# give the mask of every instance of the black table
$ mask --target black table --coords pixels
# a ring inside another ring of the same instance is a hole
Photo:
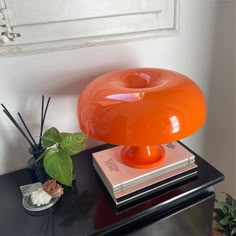
[[[32,183],[27,169],[25,169],[0,176],[1,197],[0,206],[0,235],[7,236],[44,236],[103,235],[156,235],[167,236],[176,235],[187,236],[191,235],[202,236],[210,234],[214,201],[214,191],[208,189],[225,178],[222,174],[196,154],[196,162],[199,166],[198,171],[198,176],[161,192],[154,193],[118,209],[115,205],[101,183],[92,166],[92,153],[112,146],[108,144],[84,151],[74,157],[74,168],[76,180],[72,188],[67,188],[63,197],[51,208],[43,212],[33,214],[26,211],[22,205],[22,196],[19,186]]]

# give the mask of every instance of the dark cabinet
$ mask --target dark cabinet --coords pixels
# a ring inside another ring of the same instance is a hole
[[[198,176],[178,184],[160,192],[157,192],[131,203],[121,207],[117,208],[100,182],[96,174],[92,164],[92,153],[101,150],[111,147],[111,145],[103,145],[98,147],[84,151],[74,157],[74,170],[76,179],[73,188],[66,188],[65,193],[58,203],[47,211],[33,214],[23,209],[22,202],[22,197],[19,186],[31,183],[27,169],[25,169],[0,176],[1,195],[0,208],[0,235],[9,236],[64,236],[93,235],[135,235],[150,236],[154,235],[167,236],[206,236],[210,235],[212,219],[214,200],[214,192],[211,187],[224,179],[224,175],[217,170],[203,159],[196,154],[196,162],[198,165]]]
[[[144,235],[153,236],[158,236],[156,235],[165,236],[172,236],[176,235],[187,236],[199,236],[210,235],[211,231],[213,209],[215,196],[213,192],[206,192],[191,201],[181,205],[161,215],[157,213],[144,221],[140,223],[138,227],[134,225],[133,228],[127,229],[119,233],[129,236],[146,236]]]

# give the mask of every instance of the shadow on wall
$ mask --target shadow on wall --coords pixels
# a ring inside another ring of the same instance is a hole
[[[76,96],[76,101],[80,94],[90,82],[96,78],[101,75],[112,71],[135,67],[139,67],[139,62],[137,61],[137,57],[132,50],[132,48],[123,45],[115,45],[113,46],[93,48],[95,50],[84,58],[80,57],[78,61],[82,61],[81,65],[77,69],[75,68],[68,73],[68,72],[60,74],[60,79],[61,83],[57,83],[49,92],[52,96]],[[86,149],[100,145],[103,142],[88,137],[88,139],[85,148]],[[74,125],[77,126],[77,123]],[[93,58],[93,60],[90,59]]]
[[[236,136],[235,101],[236,103],[235,96],[236,88],[235,81],[236,77],[235,70],[236,61],[235,60],[236,53],[235,48],[235,32],[233,32],[235,21],[233,18],[233,1],[228,1],[227,3],[224,1],[218,1],[217,6],[214,41],[212,42],[213,48],[211,71],[208,98],[207,97],[208,105],[208,112],[206,126],[206,130],[204,150],[207,160],[211,163],[225,175],[225,181],[222,183],[216,186],[217,193],[226,192],[230,193],[236,197],[236,174],[235,170],[236,166],[236,154],[235,150],[236,142],[235,134]]]
[[[115,70],[139,66],[139,62],[131,46],[124,45],[114,45],[86,48],[60,52],[30,55],[26,56],[6,59],[3,63],[4,71],[0,73],[7,78],[8,82],[0,88],[0,91],[14,90],[14,94],[7,95],[0,99],[10,110],[16,117],[19,110],[25,120],[34,137],[39,136],[41,95],[50,95],[52,99],[49,109],[45,126],[45,129],[53,125],[58,128],[70,132],[69,128],[78,130],[75,112],[77,100],[80,94],[88,83],[98,76],[105,73]],[[2,174],[22,168],[26,166],[27,161],[30,157],[28,153],[28,144],[18,131],[2,112],[0,119],[1,124],[0,129],[0,140],[3,140],[0,161],[1,166],[0,170],[0,174]],[[87,148],[100,144],[97,140],[88,139]],[[29,63],[32,67],[28,67]],[[24,70],[27,66],[28,70]]]
[[[128,68],[139,67],[138,57],[133,52],[131,47],[124,46],[120,45],[113,45],[115,46],[102,47],[94,48],[92,55],[88,55],[84,58],[81,57],[79,60],[83,62],[81,64],[76,70],[75,68],[69,73],[62,73],[60,76],[61,83],[59,83],[53,87],[49,93],[53,96],[63,96],[67,95],[72,96],[76,96],[76,101],[80,94],[90,82],[96,78],[101,75],[115,70],[119,70]],[[88,138],[85,148],[86,149],[97,146],[104,143],[89,137]],[[93,52],[96,51],[96,53]],[[90,59],[93,58],[93,60]]]

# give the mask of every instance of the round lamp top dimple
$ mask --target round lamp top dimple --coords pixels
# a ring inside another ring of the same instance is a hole
[[[162,73],[155,71],[158,69],[145,69],[145,71],[144,72],[142,67],[138,69],[134,69],[134,71],[130,70],[124,71],[117,71],[116,77],[114,77],[114,72],[108,73],[106,77],[101,76],[103,80],[107,82],[112,86],[113,84],[114,88],[120,88],[129,90],[131,89],[143,91],[144,90],[157,90],[157,89],[161,90],[166,88],[170,89],[175,86],[179,83],[183,82],[184,78],[188,79],[188,78],[182,75],[182,77],[180,80],[179,76],[181,75],[176,72],[166,70],[162,70]]]
[[[199,129],[204,124],[206,113],[206,105],[204,97],[198,86],[191,80],[182,74],[172,71],[162,69],[150,68],[139,68],[126,70],[111,72],[98,77],[87,86],[80,96],[77,111],[78,118],[81,130],[89,136],[102,141],[114,144],[138,146],[166,143],[178,140],[190,135]]]

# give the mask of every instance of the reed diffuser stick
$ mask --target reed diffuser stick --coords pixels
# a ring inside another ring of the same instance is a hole
[[[43,127],[43,123],[44,109],[44,95],[42,95],[41,111],[41,115],[40,130],[39,145],[39,149],[41,149],[42,145],[41,141],[42,137]]]
[[[43,126],[44,124],[44,123],[46,116],[47,111],[49,103],[50,103],[51,97],[49,97],[47,102],[46,107],[43,118]]]
[[[21,128],[14,118],[10,113],[6,107],[2,104],[1,105],[4,109],[3,111],[12,122],[15,126],[25,138],[28,142],[32,148],[32,149],[36,149],[35,148],[33,144],[29,139],[22,129]]]
[[[34,144],[34,145],[37,149],[38,146],[35,141],[27,126],[24,121],[20,113],[18,111],[18,117],[19,115],[20,119],[24,126],[26,130]]]
[[[39,143],[37,144],[31,133],[26,124],[23,118],[19,112],[18,111],[18,115],[24,127],[27,132],[27,134],[25,133],[21,127],[14,118],[5,106],[2,103],[1,106],[3,107],[3,111],[11,121],[24,137],[30,145],[33,151],[37,152],[38,151],[42,151],[42,137],[44,125],[45,120],[48,108],[51,98],[51,97],[48,98],[45,109],[44,111],[44,95],[42,95],[41,112],[40,131]],[[27,135],[28,133],[29,137]]]
[[[42,104],[41,115],[41,119],[40,134],[39,145],[38,145],[40,149],[42,145],[42,138],[41,138],[42,136],[44,125],[45,120],[48,108],[51,98],[51,97],[48,98],[45,110],[44,109],[44,96],[42,96]]]

